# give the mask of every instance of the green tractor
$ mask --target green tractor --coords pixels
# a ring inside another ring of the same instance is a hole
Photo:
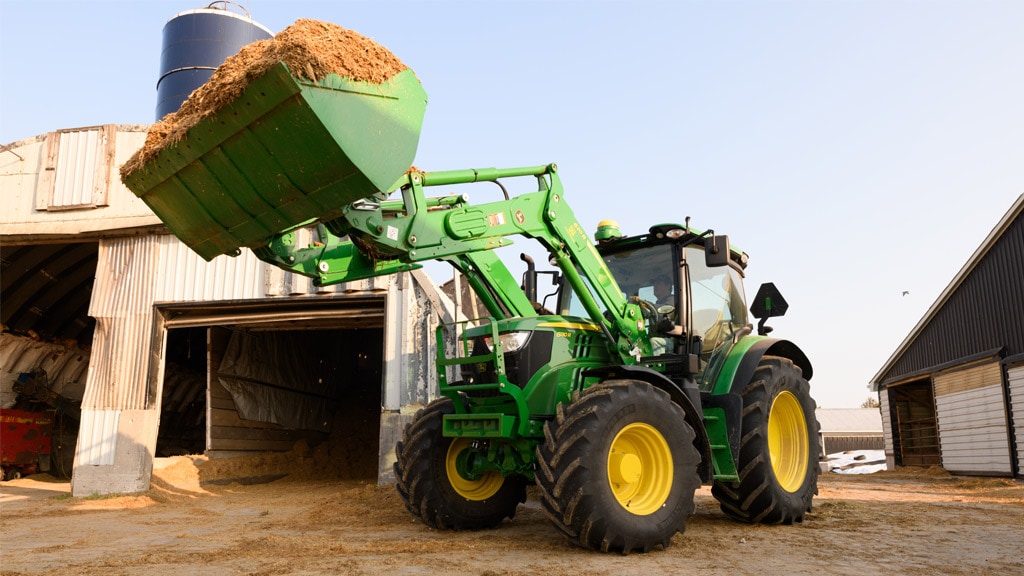
[[[782,524],[802,521],[816,492],[819,456],[818,429],[808,385],[812,367],[802,351],[788,340],[769,337],[765,319],[785,313],[786,303],[770,283],[761,287],[750,309],[761,321],[753,327],[741,283],[748,256],[728,243],[728,237],[681,224],[660,224],[637,236],[623,236],[613,222],[602,222],[592,241],[567,204],[556,165],[427,172],[410,169],[426,98],[410,71],[385,84],[369,86],[332,75],[315,81],[294,77],[282,62],[256,80],[238,97],[122,178],[186,244],[207,259],[248,247],[262,260],[327,285],[414,269],[430,259],[448,262],[464,275],[487,311],[487,316],[440,327],[437,336],[438,398],[419,411],[396,447],[396,485],[409,511],[431,527],[454,530],[491,528],[514,516],[530,485],[536,485],[549,520],[570,540],[590,549],[625,553],[667,546],[694,509],[694,490],[708,482],[724,513],[744,522]],[[487,203],[471,204],[465,194],[427,195],[429,187],[502,182],[530,178],[537,190]],[[538,241],[558,270],[538,272],[528,256],[526,273],[517,279],[494,251],[518,235]],[[553,277],[553,293],[540,299],[536,285],[543,274]],[[315,226],[316,242],[299,246],[297,229]]]

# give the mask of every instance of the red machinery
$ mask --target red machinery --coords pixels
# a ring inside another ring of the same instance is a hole
[[[10,409],[0,409],[0,480],[16,479],[22,476],[48,470],[50,466],[51,438],[53,427],[53,418],[49,413]]]

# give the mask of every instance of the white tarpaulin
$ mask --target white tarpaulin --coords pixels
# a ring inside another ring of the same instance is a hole
[[[827,464],[830,472],[842,474],[869,474],[887,470],[884,450],[853,450],[828,455]]]
[[[332,397],[329,375],[330,363],[310,350],[310,338],[283,337],[281,332],[261,332],[249,333],[236,331],[232,335],[217,375],[220,382],[231,394],[240,417],[245,419],[280,424],[283,428],[329,431],[331,416],[337,403]]]

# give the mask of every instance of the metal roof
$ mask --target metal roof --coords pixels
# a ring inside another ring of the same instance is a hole
[[[1023,349],[1008,350],[1012,354],[1024,352],[1024,218],[1024,193],[1014,203],[917,324],[870,381],[871,391],[877,391],[882,384],[927,373],[952,362],[984,355],[1002,354],[1007,343]],[[920,340],[926,340],[927,346],[916,346]]]
[[[817,409],[815,413],[819,423],[821,433],[875,433],[882,435],[883,429],[880,408],[857,408],[855,409]]]

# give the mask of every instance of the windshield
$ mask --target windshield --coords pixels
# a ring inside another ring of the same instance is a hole
[[[674,276],[679,267],[673,265],[672,246],[668,244],[617,252],[602,257],[625,297],[631,300],[635,297],[661,308],[677,306]],[[587,317],[586,311],[570,291],[566,291],[568,296],[562,307],[562,313],[566,314]]]

